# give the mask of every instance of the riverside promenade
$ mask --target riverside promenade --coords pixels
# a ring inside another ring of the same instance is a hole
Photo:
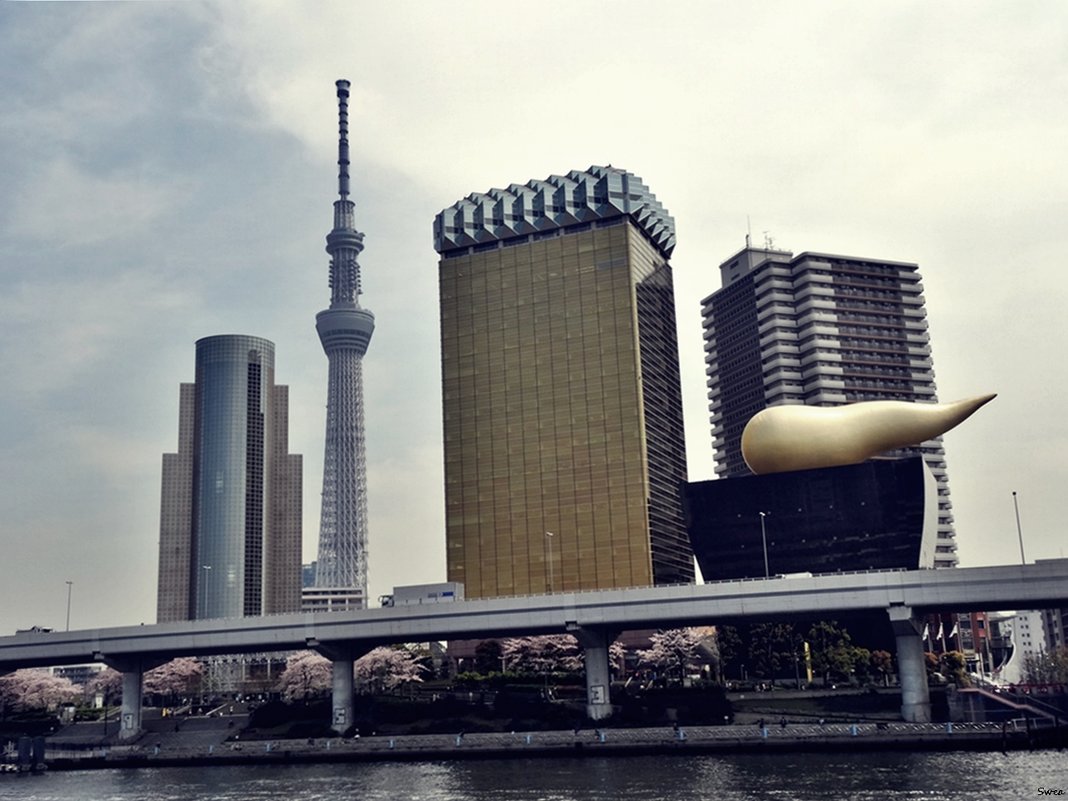
[[[934,724],[898,723],[802,723],[743,725],[619,729],[615,728],[503,733],[472,733],[374,736],[358,738],[321,738],[238,741],[192,745],[143,741],[136,744],[74,749],[50,743],[45,752],[45,765],[52,770],[149,766],[206,766],[214,764],[248,764],[381,761],[412,761],[499,758],[707,753],[718,752],[761,752],[909,750],[1012,750],[1066,746],[1066,729],[1017,721],[1005,723],[956,723]]]

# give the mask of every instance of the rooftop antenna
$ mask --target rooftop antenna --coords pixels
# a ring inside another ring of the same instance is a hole
[[[764,233],[764,249],[769,251],[773,249],[774,239],[770,235],[770,231],[766,230],[762,233]]]
[[[342,199],[347,199],[349,192],[349,148],[347,135],[348,131],[348,121],[347,108],[350,83],[347,79],[336,80],[337,94],[339,105],[339,154],[338,158],[339,172],[339,194]]]
[[[751,224],[750,217],[751,216],[747,215],[747,231],[745,239],[745,244],[747,250],[751,247]]]

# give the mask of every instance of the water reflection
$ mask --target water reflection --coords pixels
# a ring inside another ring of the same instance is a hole
[[[792,801],[854,800],[861,801],[987,801],[1038,796],[1038,788],[1068,789],[1068,760],[1062,752],[1047,751],[1031,753],[932,753],[732,755],[728,756],[483,760],[460,762],[187,768],[71,772],[22,777],[0,775],[0,801],[301,801],[709,801],[752,801],[759,798]]]

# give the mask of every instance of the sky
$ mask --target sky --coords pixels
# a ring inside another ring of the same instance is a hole
[[[1068,483],[1063,347],[1068,338],[1068,7],[1059,2],[714,2],[554,2],[228,2],[0,3],[0,615],[0,634],[31,625],[65,627],[69,596],[71,629],[155,622],[161,454],[177,450],[178,384],[193,381],[195,340],[219,333],[253,334],[276,342],[276,382],[290,386],[290,448],[304,455],[304,560],[316,557],[328,368],[313,323],[329,300],[325,246],[336,192],[336,79],[351,80],[352,195],[364,241],[362,303],[376,315],[376,330],[364,363],[370,521],[370,595],[445,578],[435,214],[470,193],[609,163],[639,175],[676,219],[674,269],[690,480],[713,478],[699,302],[720,287],[718,265],[740,249],[749,230],[756,244],[919,263],[923,280],[939,398],[945,401],[996,391],[998,398],[944,438],[962,567],[1021,561],[1012,492],[1016,492],[1026,561],[1066,556],[1060,499]]]

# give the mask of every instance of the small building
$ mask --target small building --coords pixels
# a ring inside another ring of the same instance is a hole
[[[362,588],[354,587],[327,587],[307,586],[302,589],[301,612],[325,612],[348,611],[366,608],[366,601]]]

